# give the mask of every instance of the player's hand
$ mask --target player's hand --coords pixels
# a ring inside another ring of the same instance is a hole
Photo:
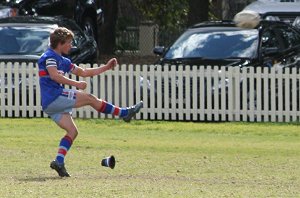
[[[79,81],[76,87],[79,89],[83,90],[86,89],[87,85],[88,84],[84,81]]]
[[[107,70],[112,69],[116,67],[118,63],[116,58],[113,58],[109,60],[106,65]]]

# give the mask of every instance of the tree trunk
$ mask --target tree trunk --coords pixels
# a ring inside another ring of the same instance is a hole
[[[115,52],[116,40],[116,28],[118,9],[118,0],[103,0],[102,9],[103,7],[104,15],[104,22],[101,26],[99,33],[99,49],[101,54],[112,54]]]
[[[208,20],[209,6],[209,0],[189,0],[189,5],[188,22],[188,26],[190,26],[200,22],[206,21]]]

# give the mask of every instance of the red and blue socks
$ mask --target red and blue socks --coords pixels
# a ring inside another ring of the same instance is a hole
[[[59,149],[56,157],[56,160],[58,164],[64,164],[64,159],[73,142],[72,138],[66,135],[67,136],[64,136],[61,140],[59,145]]]
[[[102,101],[101,106],[99,110],[98,111],[105,114],[110,114],[121,117],[122,119],[122,117],[126,117],[128,114],[128,108],[121,108],[114,105],[103,100]]]

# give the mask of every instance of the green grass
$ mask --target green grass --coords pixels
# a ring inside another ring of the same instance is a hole
[[[73,177],[69,178],[59,178],[55,172],[49,168],[49,163],[55,156],[59,140],[65,134],[49,119],[0,119],[0,145],[1,159],[0,178],[0,197],[300,197],[300,124],[244,123],[194,123],[135,121],[129,124],[116,120],[75,120],[79,129],[80,133],[66,159],[66,167]],[[116,156],[117,162],[115,170],[100,166],[101,159],[112,154]]]

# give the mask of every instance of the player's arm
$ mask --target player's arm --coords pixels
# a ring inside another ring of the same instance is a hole
[[[77,67],[71,72],[75,75],[83,77],[89,77],[98,75],[106,71],[114,68],[117,64],[117,60],[115,58],[108,60],[107,64],[96,68],[88,68],[84,69],[80,67]]]
[[[50,66],[52,67],[47,67],[47,70],[51,79],[60,84],[63,84],[73,86],[78,88],[79,89],[85,89],[87,85],[85,81],[77,81],[70,79],[59,73],[56,66]]]

